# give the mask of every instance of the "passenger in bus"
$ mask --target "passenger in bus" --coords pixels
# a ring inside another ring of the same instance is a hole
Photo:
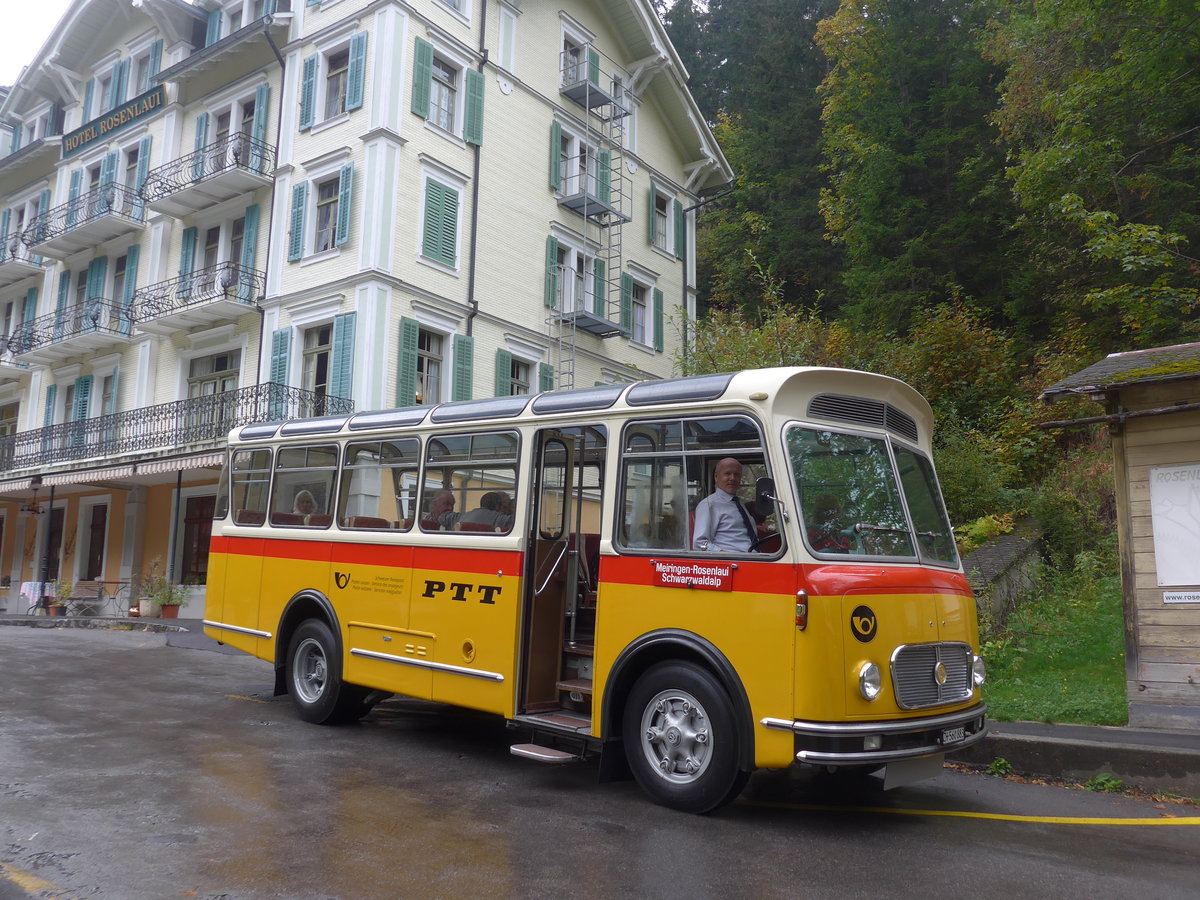
[[[317,505],[314,496],[310,491],[305,489],[298,492],[295,496],[293,513],[297,515],[306,516],[317,512]]]
[[[816,497],[807,531],[809,543],[813,550],[821,552],[847,553],[856,548],[851,529],[846,526],[844,514],[838,501],[832,494],[824,493]]]
[[[506,529],[512,524],[513,516],[506,510],[511,510],[511,499],[502,492],[488,492],[481,497],[479,507],[464,514],[459,521],[463,523],[476,524],[481,524],[500,529]]]
[[[428,528],[427,522],[436,523],[437,527],[446,530],[452,530],[460,517],[454,510],[456,503],[456,499],[451,491],[445,490],[437,494],[427,517],[422,526]]]
[[[755,524],[737,496],[737,491],[741,484],[742,464],[734,458],[725,458],[718,463],[714,475],[715,490],[696,505],[692,546],[695,550],[726,552],[747,552],[753,549],[754,541],[767,533],[767,526]]]

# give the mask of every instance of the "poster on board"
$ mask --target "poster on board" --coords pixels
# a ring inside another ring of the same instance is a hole
[[[1157,582],[1161,586],[1173,585],[1184,586],[1200,585],[1200,463],[1150,468],[1149,476],[1152,523]],[[1192,592],[1174,592],[1163,595],[1166,602],[1196,602],[1182,598],[1196,595]]]

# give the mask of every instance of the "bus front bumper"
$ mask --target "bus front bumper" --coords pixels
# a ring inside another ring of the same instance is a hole
[[[964,710],[933,716],[896,720],[834,723],[772,718],[764,718],[759,722],[764,728],[792,732],[795,736],[798,761],[820,765],[858,765],[881,764],[936,754],[944,754],[970,746],[982,739],[986,733],[985,719],[986,705],[981,703]]]

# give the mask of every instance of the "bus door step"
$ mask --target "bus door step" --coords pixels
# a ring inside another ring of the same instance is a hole
[[[582,757],[578,754],[542,745],[532,743],[512,744],[510,750],[511,754],[545,764],[561,764],[581,761]]]

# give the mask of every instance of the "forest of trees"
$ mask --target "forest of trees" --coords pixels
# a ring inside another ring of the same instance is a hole
[[[763,365],[841,365],[896,375],[925,393],[938,415],[939,466],[951,517],[962,524],[984,516],[1033,514],[1048,531],[1050,555],[1066,565],[1078,551],[1111,542],[1113,512],[1110,461],[1104,430],[1043,431],[1039,422],[1098,412],[1094,405],[1043,407],[1039,391],[1110,352],[1198,340],[1200,287],[1200,6],[1188,0],[658,0],[655,4],[691,76],[691,88],[737,175],[730,191],[703,205],[697,217],[702,320],[679,367],[689,373]]]

